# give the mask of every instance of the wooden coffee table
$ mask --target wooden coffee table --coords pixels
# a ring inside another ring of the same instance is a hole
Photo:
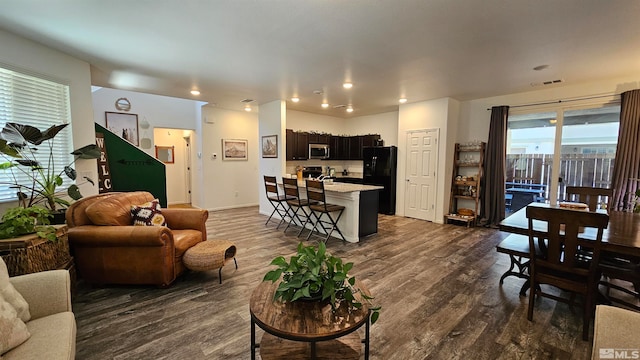
[[[279,283],[263,282],[253,291],[250,300],[251,328],[251,359],[255,360],[255,349],[259,347],[262,360],[277,359],[360,359],[361,344],[364,343],[365,350],[364,358],[369,359],[370,312],[365,303],[361,309],[353,309],[350,313],[346,306],[340,306],[334,314],[328,302],[311,301],[307,302],[303,301],[290,302],[272,301]],[[255,331],[256,324],[266,332],[263,336],[260,343],[256,344]],[[365,324],[365,337],[362,341],[359,335],[354,332]],[[359,282],[354,285],[369,294],[368,290]]]

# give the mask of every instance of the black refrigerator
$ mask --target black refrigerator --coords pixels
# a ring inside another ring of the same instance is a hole
[[[397,146],[390,146],[386,147],[363,147],[363,183],[366,185],[375,185],[384,186],[384,189],[379,192],[379,213],[391,215],[395,215],[396,201],[396,183],[397,161]]]

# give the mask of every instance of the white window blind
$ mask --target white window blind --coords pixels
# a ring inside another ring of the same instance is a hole
[[[0,131],[8,122],[30,125],[43,131],[53,125],[70,123],[70,110],[69,89],[67,85],[62,84],[0,67]],[[67,126],[51,140],[46,141],[36,147],[36,159],[46,168],[49,162],[49,146],[53,146],[54,164],[53,170],[58,174],[69,164],[73,161],[71,126]],[[17,200],[16,189],[10,187],[10,183],[15,183],[14,174],[20,183],[30,183],[29,178],[17,169],[13,169],[13,176],[11,170],[0,170],[0,202]],[[64,184],[57,190],[64,190],[74,182],[62,174]],[[1,163],[15,159],[0,153]],[[31,143],[27,145],[34,147]]]

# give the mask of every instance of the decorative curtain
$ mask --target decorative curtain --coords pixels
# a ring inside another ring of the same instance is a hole
[[[633,205],[633,196],[640,183],[640,149],[640,89],[635,89],[621,94],[621,105],[619,133],[612,180],[613,195],[609,207],[614,210],[630,210]]]
[[[492,106],[489,134],[485,152],[485,159],[483,167],[483,176],[481,182],[481,194],[480,198],[481,204],[480,219],[480,223],[486,226],[497,227],[500,221],[505,218],[505,173],[506,151],[506,137],[507,123],[509,108],[508,106]]]

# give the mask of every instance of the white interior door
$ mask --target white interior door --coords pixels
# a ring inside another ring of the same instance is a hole
[[[407,145],[405,200],[405,215],[409,217],[431,221],[435,221],[435,216],[437,165],[437,159],[438,141],[439,133],[438,129],[430,130],[412,131],[407,133]]]

